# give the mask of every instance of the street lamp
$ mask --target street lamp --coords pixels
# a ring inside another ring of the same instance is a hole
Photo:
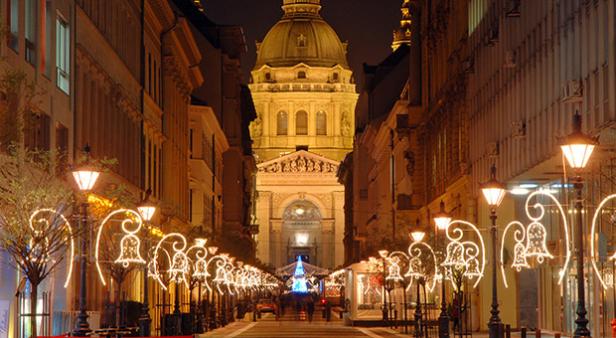
[[[141,336],[146,337],[150,337],[150,330],[151,318],[149,313],[148,292],[148,264],[144,264],[143,271],[143,297],[142,312],[139,319]],[[146,253],[149,253],[149,233],[150,229],[149,224],[153,217],[156,211],[156,206],[151,202],[149,200],[152,190],[148,189],[145,197],[141,205],[137,207],[140,214],[145,223],[146,236],[145,241]]]
[[[86,197],[81,205],[80,240],[80,283],[79,306],[79,313],[77,317],[76,325],[72,335],[77,336],[87,336],[91,330],[88,321],[88,316],[86,310],[87,284],[86,274],[87,264],[87,237],[86,239],[88,224],[88,203]],[[89,160],[90,147],[86,145],[83,150],[85,157],[84,164],[72,171],[73,177],[80,191],[86,193],[92,189],[101,173],[88,164]]]
[[[416,299],[416,305],[414,317],[415,321],[416,329],[416,337],[423,337],[422,327],[423,328],[422,322],[421,297],[421,292],[420,288],[422,280],[426,277],[420,276],[422,277],[417,278]],[[411,228],[411,236],[415,244],[422,241],[425,236],[425,233],[419,223],[419,220],[417,220],[414,227]],[[411,254],[411,250],[409,250],[409,254]],[[436,265],[434,268],[436,269]]]
[[[497,251],[496,247],[497,243],[497,233],[496,218],[497,220],[496,210],[501,203],[506,193],[506,188],[504,184],[496,180],[496,166],[492,165],[490,172],[490,179],[481,186],[482,193],[490,209],[491,228],[492,246],[492,260],[493,264],[492,275],[492,295],[491,316],[488,324],[489,328],[489,338],[495,338],[500,337],[500,331],[501,321],[499,314],[497,295]]]
[[[439,338],[449,338],[449,318],[447,312],[446,296],[445,277],[444,269],[441,275],[441,312],[439,316]],[[437,237],[439,231],[444,230],[445,232],[451,221],[452,217],[445,211],[445,203],[441,200],[439,212],[435,214],[434,221],[437,227],[436,231]],[[445,254],[442,251],[441,254]],[[442,248],[440,244],[438,245]]]
[[[584,250],[583,219],[582,211],[583,207],[582,191],[583,189],[583,180],[581,174],[581,170],[585,168],[593,151],[598,144],[597,140],[583,133],[582,132],[582,116],[576,111],[573,118],[573,132],[567,136],[561,146],[562,151],[569,164],[574,170],[576,175],[575,180],[574,187],[576,194],[575,208],[576,214],[576,230],[577,234],[576,238],[577,258],[577,307],[576,311],[577,317],[575,321],[576,327],[573,337],[590,337],[590,331],[587,327],[589,321],[586,317],[584,279]]]

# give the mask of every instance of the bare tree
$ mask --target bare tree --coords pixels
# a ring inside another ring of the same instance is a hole
[[[50,152],[27,151],[18,147],[9,147],[6,153],[0,153],[0,249],[6,251],[10,257],[9,264],[22,272],[31,284],[30,303],[31,311],[30,322],[32,338],[37,336],[36,321],[36,308],[39,285],[56,269],[67,255],[67,250],[73,252],[73,240],[76,234],[63,215],[70,211],[72,192],[55,174]]]

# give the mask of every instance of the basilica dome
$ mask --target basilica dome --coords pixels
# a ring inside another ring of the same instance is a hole
[[[331,67],[338,65],[348,69],[348,63],[346,57],[346,43],[342,43],[334,30],[319,14],[321,8],[320,0],[283,0],[284,15],[269,31],[262,42],[257,44],[257,58],[255,69],[267,64],[272,67],[287,67],[302,63],[316,67]]]

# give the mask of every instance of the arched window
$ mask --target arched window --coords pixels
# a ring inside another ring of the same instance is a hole
[[[327,135],[327,116],[325,112],[321,111],[317,112],[316,119],[316,134],[319,135]]]
[[[301,110],[296,113],[296,135],[307,135],[308,133],[308,115],[306,111]]]
[[[300,79],[306,79],[306,72],[304,71],[299,71],[297,76],[299,80]]]
[[[282,111],[279,111],[277,115],[277,135],[287,135],[288,133],[288,116],[286,112]]]

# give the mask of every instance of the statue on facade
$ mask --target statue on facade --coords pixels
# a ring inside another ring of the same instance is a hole
[[[343,136],[352,136],[351,129],[351,122],[347,112],[345,110],[342,114],[341,119],[341,131]]]

